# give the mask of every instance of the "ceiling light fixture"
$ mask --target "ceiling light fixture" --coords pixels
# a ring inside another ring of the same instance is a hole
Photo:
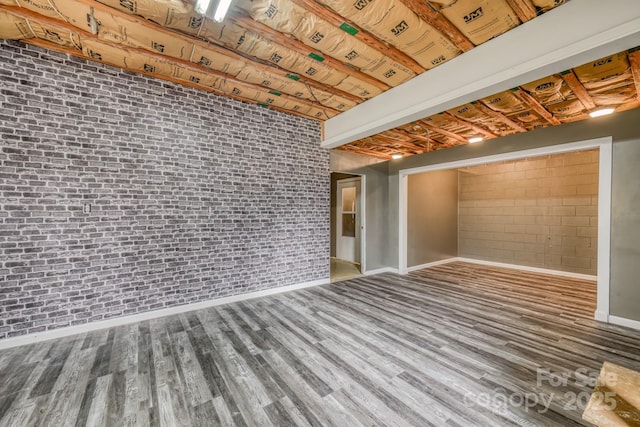
[[[392,157],[392,159],[396,160],[401,158],[404,156],[401,154],[394,154],[390,157]]]
[[[589,113],[590,117],[594,118],[611,114],[615,111],[615,108],[605,108],[601,109],[595,110]]]
[[[221,22],[223,21],[230,6],[232,0],[219,0],[215,9],[215,11],[212,15],[210,8],[211,8],[211,0],[197,0],[195,6],[196,11],[217,22]]]
[[[474,138],[469,138],[468,141],[470,143],[475,143],[483,141],[483,137],[472,137]]]
[[[216,9],[213,19],[217,22],[221,23],[224,19],[231,4],[231,0],[220,0]]]

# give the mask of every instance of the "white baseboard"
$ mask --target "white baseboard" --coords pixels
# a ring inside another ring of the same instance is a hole
[[[394,273],[398,274],[398,270],[397,268],[389,267],[382,267],[384,268],[380,268],[372,270],[365,271],[363,274],[369,276],[367,275],[372,275],[386,273]]]
[[[427,263],[419,265],[408,267],[407,270],[409,272],[432,267],[445,264],[461,260],[457,257],[451,257],[453,258],[449,258],[432,262]]]
[[[593,281],[597,281],[597,276],[549,269],[512,264],[475,259],[469,258],[459,257],[455,260],[459,261],[478,264],[519,270],[537,273],[560,276],[577,279]]]
[[[0,340],[0,349],[10,348],[69,336],[148,320],[225,304],[267,296],[326,284],[330,283],[330,279],[323,279],[242,294],[162,309],[150,311],[133,315],[123,316],[96,322],[57,329],[15,337]]]
[[[596,310],[596,312],[594,314],[594,319],[601,322],[608,323],[609,321],[609,317],[607,313],[605,311],[601,310]]]
[[[609,317],[608,315],[608,322],[615,325],[622,326],[637,330],[640,330],[640,321],[638,321],[610,315]]]

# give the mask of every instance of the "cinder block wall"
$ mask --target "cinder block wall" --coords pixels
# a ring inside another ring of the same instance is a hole
[[[320,124],[281,113],[14,42],[0,41],[0,338],[25,334],[216,298],[321,279],[329,277],[329,152],[319,147]]]
[[[471,167],[460,170],[459,183],[459,233],[458,256],[595,275],[597,262],[598,150],[591,150],[564,154]]]

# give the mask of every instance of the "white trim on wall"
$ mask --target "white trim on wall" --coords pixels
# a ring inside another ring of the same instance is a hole
[[[610,322],[609,310],[610,292],[610,245],[611,225],[612,137],[600,138],[531,149],[455,161],[400,170],[398,182],[399,206],[398,271],[404,275],[408,272],[407,261],[407,220],[408,176],[414,174],[439,170],[454,169],[490,163],[578,151],[599,148],[599,174],[598,219],[597,304],[595,315],[596,320]]]
[[[360,220],[361,224],[360,237],[360,269],[362,274],[367,274],[366,265],[366,234],[367,230],[366,225],[366,175],[350,172],[332,171],[329,173],[339,173],[353,175],[360,178],[361,183]],[[330,233],[334,233],[336,230],[330,230]],[[336,225],[338,220],[336,215]],[[337,246],[337,239],[336,244]]]
[[[626,327],[637,330],[640,330],[640,321],[638,321],[610,315],[609,317],[608,315],[608,321],[609,323],[617,325]]]
[[[0,350],[69,336],[113,327],[135,323],[192,311],[240,301],[273,295],[331,283],[329,278],[317,280],[242,294],[189,304],[183,305],[126,316],[118,317],[101,321],[57,329],[15,337],[0,340]]]
[[[428,268],[436,266],[450,263],[463,260],[463,259],[456,257],[451,257],[453,258],[449,258],[432,262],[422,264],[413,266],[407,268],[407,272],[411,272],[414,271]]]
[[[377,269],[367,271],[363,274],[366,276],[387,273],[393,273],[397,274],[399,273],[398,269],[391,267],[385,267]]]
[[[590,281],[597,281],[597,276],[550,269],[513,264],[468,258],[463,257],[459,257],[455,259],[462,262],[474,263],[475,264],[504,268],[513,269],[535,273],[552,275]]]

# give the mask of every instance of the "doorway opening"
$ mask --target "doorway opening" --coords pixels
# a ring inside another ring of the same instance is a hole
[[[342,280],[356,277],[362,274],[364,270],[364,190],[364,176],[341,173],[331,173],[331,218],[330,277],[332,281]]]
[[[554,274],[563,274],[557,268],[555,260],[560,260],[560,265],[578,262],[586,264],[585,258],[596,257],[591,261],[594,272],[585,272],[596,277],[597,289],[595,319],[605,322],[609,321],[609,266],[610,258],[612,149],[612,139],[609,137],[577,142],[450,162],[399,171],[399,271],[405,275],[411,268],[408,247],[409,240],[408,221],[409,176],[425,172],[440,171],[455,169],[474,170],[468,168],[520,159],[531,159],[542,156],[598,149],[597,182],[597,203],[593,205],[593,195],[588,207],[586,203],[586,197],[574,206],[563,202],[563,206],[535,206],[536,209],[544,208],[548,210],[555,209],[559,215],[545,215],[543,209],[540,215],[536,215],[536,224],[531,224],[530,231],[537,227],[544,231],[540,238],[541,254],[523,254],[523,256],[539,257],[545,271],[554,270]],[[494,243],[496,230],[472,230],[468,237],[474,242],[465,242],[468,251],[475,250],[469,244],[481,243],[482,248],[496,249]],[[484,206],[484,202],[473,206],[489,211],[474,213],[473,221],[466,221],[473,227],[480,225],[500,226],[503,224],[488,224],[496,219],[495,207]],[[553,241],[562,242],[562,233],[572,231],[575,227],[577,236],[566,236],[568,241],[577,247],[569,247],[574,255],[563,260],[563,247],[554,247]],[[597,207],[597,217],[590,218],[591,214],[584,214],[578,218],[574,215],[559,214],[572,209],[578,212],[578,204],[581,211],[590,211]],[[558,226],[559,236],[545,234],[547,222],[555,225],[554,221],[561,221]],[[592,243],[597,241],[597,247],[582,245],[589,238]],[[516,226],[525,225],[525,235],[527,230],[526,224],[515,224],[515,219],[510,231],[516,232]],[[520,262],[508,262],[498,264],[515,266],[525,264]],[[445,262],[462,259],[459,255],[438,262]],[[534,271],[541,269],[534,267],[520,267]],[[481,260],[482,263],[496,264],[495,262]],[[588,220],[590,224],[582,226],[581,222]],[[477,187],[483,191],[485,183]],[[590,233],[578,237],[578,233]],[[523,248],[529,248],[525,241]],[[510,188],[511,193],[518,189]],[[515,243],[509,242],[511,248]],[[470,211],[463,214],[469,216]],[[576,182],[576,187],[582,183]]]

